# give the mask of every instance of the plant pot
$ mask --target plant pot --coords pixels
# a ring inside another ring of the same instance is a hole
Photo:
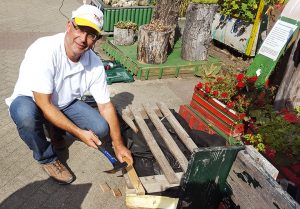
[[[104,21],[103,30],[106,32],[111,32],[114,30],[114,26],[116,22],[123,21],[130,21],[134,22],[139,26],[146,24],[148,24],[151,20],[153,12],[153,6],[143,6],[121,7],[114,7],[107,5],[101,0],[91,0],[91,4],[101,9],[104,15]]]
[[[264,24],[260,29],[260,24],[258,30],[255,34],[252,34],[254,25],[252,23],[238,28],[234,29],[234,26],[237,21],[242,21],[233,17],[223,20],[224,18],[220,13],[216,13],[213,21],[212,24],[211,31],[212,29],[212,38],[217,41],[222,43],[230,47],[235,49],[241,53],[250,56],[254,56],[258,46],[258,35],[262,32],[260,31],[267,28]],[[254,36],[254,41],[253,45],[249,54],[246,54],[247,49],[249,46],[249,41],[252,36]]]
[[[243,118],[245,117],[245,113],[239,113],[227,107],[226,105],[214,98],[207,96],[204,91],[195,87],[193,96],[190,105],[193,109],[197,111],[202,116],[226,135],[232,137],[238,137],[242,135],[244,131],[244,127]]]
[[[117,45],[131,45],[135,42],[136,36],[135,30],[131,29],[125,29],[114,27],[114,44]]]
[[[218,7],[218,4],[208,4],[190,3],[187,9],[185,25],[182,38],[182,46],[181,57],[185,60],[193,61],[200,60],[207,60],[208,56],[208,50],[211,40],[211,24],[214,16]]]
[[[170,37],[174,29],[172,28],[165,31],[159,31],[149,30],[144,27],[147,25],[144,25],[139,28],[138,40],[137,49],[137,59],[140,63],[155,64],[161,64],[165,62],[166,62],[169,48],[169,43]]]

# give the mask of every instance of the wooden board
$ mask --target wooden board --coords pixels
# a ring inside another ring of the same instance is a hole
[[[280,185],[268,174],[261,167],[248,153],[247,151],[243,150],[239,152],[227,178],[227,182],[230,188],[231,198],[235,204],[239,206],[239,208],[244,209],[272,208],[276,209],[280,208],[285,209],[299,208],[299,205],[289,196],[287,192],[283,191]]]
[[[149,209],[157,209],[175,209],[177,208],[178,200],[180,199],[176,198],[171,198],[162,196],[144,195],[139,195],[141,196],[130,194],[132,195],[126,195],[126,205],[128,208],[135,209],[144,209],[142,208]]]
[[[151,106],[149,104],[145,104],[144,107],[149,117],[158,131],[168,148],[173,155],[179,163],[184,172],[186,172],[188,163],[188,161],[184,154],[183,154],[174,140],[159,118],[155,113]]]
[[[135,120],[151,151],[153,155],[160,167],[167,179],[169,183],[174,184],[179,183],[179,180],[175,174],[175,173],[172,168],[159,146],[155,140],[149,128],[144,120],[141,115],[140,112],[135,109],[131,108]]]
[[[169,188],[180,186],[183,175],[187,169],[188,165],[188,161],[173,139],[160,119],[162,117],[166,117],[173,124],[172,126],[178,134],[179,133],[184,144],[191,150],[198,148],[176,119],[164,103],[159,103],[159,107],[154,105],[146,104],[138,106],[129,106],[122,110],[122,117],[125,116],[127,124],[131,127],[133,131],[141,131],[151,151],[161,167],[161,168],[164,173],[163,175],[158,175],[139,177],[136,174],[131,176],[129,172],[124,174],[125,179],[127,186],[127,190],[128,194],[137,194],[139,195],[147,193],[152,193],[165,191]],[[161,150],[144,120],[146,119],[150,119],[156,128],[161,137],[174,157],[179,163],[183,172],[175,173]],[[141,186],[145,191],[139,190]]]
[[[191,138],[183,128],[168,108],[163,102],[161,102],[157,103],[158,106],[161,111],[171,125],[182,141],[186,146],[189,150],[191,152],[193,152],[196,148],[197,150],[197,145],[195,144]]]

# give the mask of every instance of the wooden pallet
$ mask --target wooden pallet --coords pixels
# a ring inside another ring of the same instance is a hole
[[[134,132],[142,131],[141,132],[153,155],[160,167],[164,175],[156,175],[144,177],[138,177],[133,167],[127,168],[127,173],[124,174],[127,186],[126,191],[126,205],[130,208],[177,208],[178,198],[172,198],[161,196],[145,195],[148,194],[164,191],[169,188],[179,186],[184,172],[187,172],[188,161],[175,142],[170,134],[161,121],[159,117],[165,117],[173,128],[179,137],[186,146],[189,151],[192,152],[198,147],[196,145],[168,108],[166,104],[160,102],[155,106],[149,104],[145,104],[137,108],[129,107],[122,111],[122,117],[127,124],[131,127]],[[170,151],[179,163],[183,171],[175,173],[159,146],[147,125],[144,119],[150,119],[158,131]]]

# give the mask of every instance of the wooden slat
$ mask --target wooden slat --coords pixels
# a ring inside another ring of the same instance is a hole
[[[142,116],[143,119],[149,119],[148,115],[147,114],[144,109],[140,106],[128,105],[130,106],[127,106],[123,111],[122,109],[122,113],[124,112],[132,121],[134,118],[134,117],[130,109],[134,109],[140,112]],[[155,108],[154,111],[159,117],[163,117],[163,115],[160,110],[159,108]]]
[[[156,103],[163,114],[167,119],[171,125],[174,129],[177,134],[189,150],[191,152],[193,152],[196,148],[197,150],[197,145],[196,145],[188,134],[183,128],[168,108],[163,102]]]
[[[172,169],[172,168],[163,153],[159,146],[155,140],[150,130],[141,115],[137,110],[133,109],[131,109],[132,112],[134,116],[136,122],[149,147],[151,151],[159,165],[167,179],[169,183],[174,184],[179,183],[179,180]]]
[[[169,188],[175,187],[180,185],[180,183],[175,184],[171,184],[169,183],[164,175],[155,175],[151,176],[139,177],[141,182],[143,185],[146,191],[151,194],[151,193],[160,192],[167,190]],[[182,178],[184,173],[182,172],[178,173],[175,173],[179,180],[180,179]]]
[[[261,168],[265,170],[265,172],[269,174],[274,180],[276,180],[279,173],[279,171],[263,156],[251,145],[247,145],[245,148],[246,151],[259,166],[261,166]]]
[[[127,173],[123,175],[127,177],[125,177],[125,181],[127,179],[129,179],[131,184],[130,185],[134,190],[135,188],[135,193],[139,195],[144,195],[145,193],[145,191],[141,182],[133,166],[131,165],[127,166],[126,169]],[[127,159],[124,160],[127,162]]]
[[[128,115],[126,111],[122,111],[122,118],[131,129],[136,133],[138,132],[138,129],[135,125],[133,121]]]
[[[176,209],[179,199],[177,198],[173,198],[162,196],[145,195],[139,196],[133,194],[130,194],[126,195],[126,205],[128,208],[135,209],[159,209]]]
[[[231,189],[231,198],[235,204],[239,206],[241,209],[245,208],[249,209],[266,208],[279,208],[292,209],[300,207],[289,195],[289,194],[282,189],[280,185],[257,164],[246,151],[242,150],[238,154],[229,174],[227,181]]]
[[[101,182],[100,187],[103,192],[107,192],[111,190],[111,189],[106,182],[103,183],[102,184]]]
[[[156,128],[167,146],[169,150],[177,160],[179,163],[182,169],[186,172],[188,164],[188,161],[184,154],[181,151],[178,146],[175,142],[170,134],[161,121],[152,108],[153,107],[148,104],[145,104],[144,107],[146,112]]]

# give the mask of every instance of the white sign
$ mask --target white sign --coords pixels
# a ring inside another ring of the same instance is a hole
[[[275,61],[278,58],[279,54],[289,39],[293,34],[297,27],[298,26],[282,21],[283,20],[278,20],[275,24],[267,37],[260,48],[258,53],[270,58]]]

